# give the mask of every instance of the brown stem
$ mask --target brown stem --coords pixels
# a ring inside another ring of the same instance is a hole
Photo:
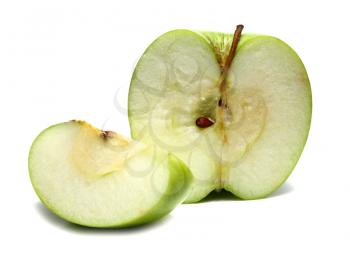
[[[237,25],[236,30],[235,30],[231,46],[229,53],[227,57],[224,65],[223,68],[220,80],[220,90],[223,91],[224,91],[226,82],[227,74],[228,76],[228,71],[231,65],[236,52],[237,47],[241,36],[242,31],[244,27],[243,25]]]
[[[225,93],[226,87],[226,80],[228,73],[228,71],[231,65],[236,52],[237,47],[239,42],[242,31],[244,27],[243,25],[237,25],[233,38],[229,53],[224,64],[220,78],[219,85],[219,86],[221,93],[221,97],[219,100],[218,104],[221,109],[221,106],[227,107],[227,101]],[[202,128],[206,128],[212,126],[215,122],[215,121],[206,116],[202,116],[198,118],[197,118],[195,122],[197,127]]]

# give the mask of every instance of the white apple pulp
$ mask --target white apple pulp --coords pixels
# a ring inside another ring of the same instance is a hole
[[[72,121],[53,126],[43,131],[32,144],[29,159],[29,172],[33,186],[37,194],[46,207],[67,221],[86,226],[95,227],[123,227],[145,223],[159,218],[170,212],[176,205],[184,200],[188,192],[192,176],[186,166],[174,156],[154,146],[147,146],[138,142],[130,141],[111,131],[101,131],[82,121]]]
[[[233,35],[217,33],[198,33],[186,30],[175,30],[161,36],[151,44],[140,59],[134,72],[129,91],[129,119],[133,138],[149,144],[155,144],[173,153],[187,163],[194,176],[194,182],[186,202],[195,202],[203,198],[213,190],[225,189],[244,199],[253,199],[266,196],[278,188],[289,176],[300,156],[306,141],[311,121],[311,91],[306,71],[300,59],[290,47],[278,39],[268,36],[242,35],[234,60],[229,70],[224,92],[219,86],[223,60],[227,57]],[[201,128],[196,125],[196,120],[201,117],[209,118],[215,122],[208,128]]]

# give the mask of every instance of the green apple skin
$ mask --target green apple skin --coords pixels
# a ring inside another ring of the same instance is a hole
[[[175,207],[183,202],[189,193],[191,184],[193,177],[190,171],[186,165],[180,160],[171,154],[170,153],[169,160],[169,170],[171,174],[171,180],[167,189],[166,193],[171,194],[163,197],[147,214],[140,218],[132,221],[121,226],[123,227],[134,226],[143,224],[151,222],[161,218],[170,213]],[[183,191],[172,194],[174,190],[178,190],[179,183],[184,186]]]
[[[186,165],[180,160],[170,153],[166,156],[167,172],[168,176],[166,185],[166,189],[162,191],[162,193],[157,202],[149,206],[146,211],[139,214],[135,217],[129,218],[124,221],[115,220],[115,222],[98,221],[94,220],[91,222],[83,220],[79,217],[74,217],[68,214],[58,206],[55,203],[54,198],[50,199],[51,194],[42,190],[40,181],[36,172],[37,166],[43,160],[42,155],[38,155],[38,151],[41,146],[41,140],[50,140],[52,135],[49,133],[56,132],[61,132],[60,129],[64,131],[68,126],[85,124],[81,121],[69,121],[51,126],[40,133],[34,141],[31,147],[28,160],[29,176],[35,192],[40,200],[48,210],[68,222],[86,227],[99,228],[121,228],[132,227],[149,223],[158,220],[171,212],[178,204],[182,203],[188,194],[193,177]],[[52,179],[51,182],[55,182],[57,180]],[[63,185],[61,189],[65,189]],[[90,202],[94,202],[93,198]],[[83,210],[80,214],[84,214]],[[130,186],[131,190],[134,187]],[[64,161],[63,157],[61,160]]]
[[[297,99],[294,101],[301,103],[300,107],[293,105],[293,101],[289,101],[290,109],[298,108],[295,112],[300,113],[299,117],[292,112],[290,116],[295,119],[295,125],[297,131],[293,131],[291,136],[296,141],[287,141],[285,145],[281,144],[281,149],[284,153],[285,159],[279,157],[266,159],[270,162],[275,173],[270,173],[266,170],[271,176],[272,181],[267,181],[259,187],[260,183],[257,181],[249,183],[249,178],[241,183],[237,179],[233,170],[226,176],[224,180],[214,182],[202,188],[200,184],[196,186],[197,173],[202,170],[193,168],[190,162],[186,161],[186,153],[178,153],[170,147],[164,146],[164,148],[170,151],[187,163],[194,176],[194,183],[191,191],[184,203],[191,203],[199,201],[214,190],[218,190],[225,189],[241,199],[258,199],[263,198],[273,193],[285,182],[292,172],[296,165],[301,155],[307,140],[311,122],[312,110],[312,96],[310,84],[306,70],[300,58],[294,50],[281,40],[271,36],[252,34],[243,34],[237,48],[236,56],[230,69],[231,78],[240,75],[234,72],[239,69],[239,64],[245,53],[252,48],[267,45],[273,45],[277,50],[271,54],[276,53],[277,57],[276,63],[283,64],[282,57],[283,54],[279,55],[279,51],[283,51],[286,56],[286,61],[290,66],[293,71],[298,74],[288,73],[287,79],[296,79],[296,85],[300,87],[295,98],[292,91],[292,97]],[[138,81],[138,72],[142,71],[154,74],[157,70],[152,73],[152,69],[144,63],[144,59],[153,54],[160,43],[167,37],[174,37],[179,38],[192,37],[188,41],[192,40],[206,51],[210,48],[212,52],[207,55],[208,58],[213,58],[212,54],[217,55],[218,51],[225,52],[229,50],[233,35],[213,32],[196,32],[188,30],[175,30],[166,33],[158,38],[147,48],[136,66],[131,82],[129,92],[129,103],[128,112],[131,134],[134,139],[156,144],[163,146],[162,139],[153,139],[149,133],[148,128],[150,122],[142,120],[151,114],[152,109],[152,95],[143,100],[140,94],[143,84]],[[147,105],[143,105],[142,110],[135,109],[135,105],[143,103],[143,101],[150,103],[150,110],[144,110]],[[264,177],[258,176],[255,171],[250,179],[263,179]],[[259,139],[251,144],[252,149],[259,143]],[[273,161],[284,161],[287,163],[275,164]],[[293,149],[289,152],[284,149],[289,146]],[[265,97],[265,103],[269,105],[269,98]],[[276,137],[276,140],[288,137],[282,135],[280,138]],[[273,150],[275,146],[271,142],[270,148]],[[257,165],[259,163],[254,157],[251,161],[255,160]],[[246,153],[245,158],[251,154]],[[147,112],[142,117],[143,111]],[[289,89],[286,85],[286,93]],[[292,121],[289,123],[292,129]],[[278,173],[279,167],[282,173]],[[279,66],[275,67],[280,71]],[[279,155],[276,152],[273,156]],[[266,108],[266,113],[270,110]],[[176,112],[173,114],[178,117]],[[276,172],[277,177],[273,176]]]

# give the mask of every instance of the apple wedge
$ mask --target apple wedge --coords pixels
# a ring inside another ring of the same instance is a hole
[[[42,132],[33,143],[29,157],[29,171],[32,184],[37,194],[45,206],[50,210],[67,221],[81,225],[93,227],[125,227],[149,222],[159,218],[170,212],[175,206],[183,201],[188,193],[192,177],[190,171],[179,159],[155,146],[150,146],[137,142],[128,140],[111,131],[101,131],[82,121],[71,121],[52,126]]]
[[[186,163],[194,175],[194,182],[186,202],[197,202],[214,190],[226,189],[242,199],[255,199],[264,197],[276,190],[288,177],[297,163],[307,139],[311,118],[312,99],[308,76],[303,64],[296,53],[285,43],[274,37],[262,35],[240,35],[244,26],[238,26],[235,35],[214,32],[202,33],[186,30],[174,30],[162,35],[149,46],[138,62],[133,75],[129,91],[129,121],[133,138],[149,144],[155,144],[173,153]]]

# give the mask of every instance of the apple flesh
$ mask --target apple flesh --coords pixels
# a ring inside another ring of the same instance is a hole
[[[29,162],[29,172],[34,189],[45,206],[57,215],[70,222],[91,227],[125,227],[149,222],[159,218],[170,212],[175,206],[183,201],[188,193],[192,176],[186,165],[174,156],[154,146],[148,146],[138,142],[128,140],[112,131],[101,131],[83,121],[71,121],[53,126],[43,131],[34,141],[30,151]]]
[[[310,125],[312,104],[310,87],[307,72],[297,54],[285,43],[275,37],[260,35],[241,35],[232,63],[227,64],[234,35],[219,33],[202,33],[186,30],[174,30],[162,35],[149,46],[138,62],[133,75],[129,91],[129,121],[133,138],[149,144],[156,144],[164,149],[172,152],[186,163],[194,176],[194,181],[186,202],[195,202],[201,200],[212,191],[224,189],[243,199],[255,199],[264,197],[276,190],[288,177],[297,163],[306,142]],[[226,73],[223,78],[225,67]]]

